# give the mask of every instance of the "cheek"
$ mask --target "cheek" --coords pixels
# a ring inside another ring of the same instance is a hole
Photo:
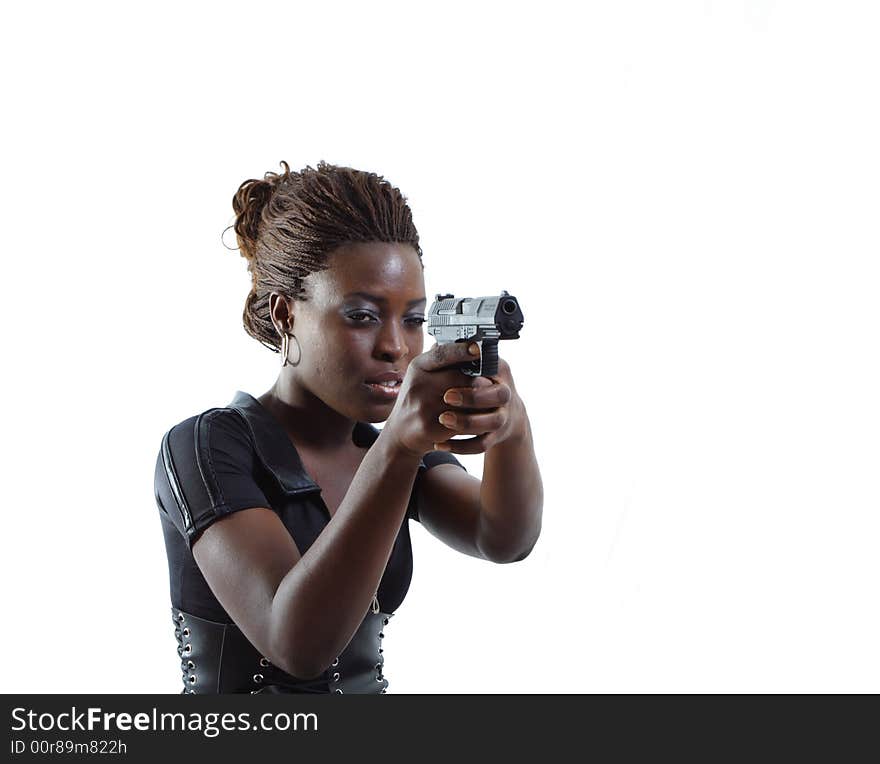
[[[356,380],[360,381],[365,365],[369,365],[369,361],[372,344],[369,338],[365,334],[352,336],[343,334],[325,338],[320,352],[316,353],[313,368],[313,374],[316,381],[323,385],[346,386]]]
[[[410,339],[408,337],[408,345],[409,351],[408,360],[411,361],[417,356],[424,352],[424,334],[420,331],[417,336]]]

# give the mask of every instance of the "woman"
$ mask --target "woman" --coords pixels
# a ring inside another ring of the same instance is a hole
[[[407,518],[418,521],[441,541],[466,554],[499,563],[523,560],[536,542],[541,526],[542,486],[526,412],[504,360],[493,378],[471,378],[457,368],[480,351],[472,342],[437,345],[423,353],[425,290],[418,235],[404,196],[379,175],[321,163],[295,173],[282,161],[285,172],[243,182],[234,197],[235,231],[253,281],[243,314],[245,331],[281,356],[281,371],[272,388],[256,398],[239,390],[229,406],[209,409],[172,427],[163,437],[155,474],[156,495],[168,555],[172,609],[185,693],[258,692],[384,693],[382,631],[405,597],[413,570]],[[485,453],[483,482],[468,474],[453,454]],[[367,423],[386,422],[381,432]]]

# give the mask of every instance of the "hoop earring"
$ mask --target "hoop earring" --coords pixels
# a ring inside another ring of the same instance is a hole
[[[281,366],[282,368],[288,365],[295,366],[299,365],[302,353],[300,343],[293,333],[282,332],[281,347],[281,353],[282,357]],[[298,354],[295,362],[293,362],[288,359],[289,347],[289,339],[292,337],[296,343]]]

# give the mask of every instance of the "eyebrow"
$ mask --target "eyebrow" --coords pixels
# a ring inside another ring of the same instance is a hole
[[[364,292],[354,292],[344,295],[345,298],[358,296],[372,301],[378,303],[388,303],[385,298]],[[426,302],[426,298],[418,298],[408,302],[406,306],[412,306],[417,304]]]

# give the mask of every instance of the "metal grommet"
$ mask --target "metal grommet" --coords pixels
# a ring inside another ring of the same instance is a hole
[[[195,664],[190,660],[188,661],[187,662],[187,668],[190,669],[190,670],[195,668]]]
[[[191,684],[195,684],[196,682],[196,675],[192,675],[190,676],[189,677],[189,681]]]
[[[334,672],[333,675],[333,681],[338,681],[340,677],[340,673],[338,672]]]
[[[175,628],[175,637],[179,639],[181,636],[181,631],[179,628]]]
[[[336,688],[335,691],[335,693],[340,694],[344,694],[342,689],[338,688]]]
[[[182,635],[185,637],[189,637],[190,635],[190,631],[188,627],[185,627],[182,632]]]
[[[387,692],[387,690],[386,689],[382,689],[380,694],[386,694]]]
[[[265,657],[261,657],[259,664],[264,667],[265,667],[270,665],[269,661]]]
[[[184,614],[179,612],[177,616],[177,618],[179,622],[183,622],[185,619]]]
[[[381,655],[384,652],[382,648],[380,648],[379,647],[378,651]]]
[[[255,674],[253,677],[253,681],[258,684],[262,682],[264,678],[262,674]]]
[[[378,670],[381,670],[383,663],[381,662],[379,662],[375,664],[375,668]]]
[[[192,650],[192,647],[190,643],[188,643],[184,646],[183,650],[183,654],[187,654],[187,655],[191,654]]]
[[[339,657],[338,657],[332,662],[331,667],[334,667],[338,665],[339,663]]]
[[[376,677],[376,680],[379,682],[383,682],[386,680],[380,675]]]
[[[379,634],[379,638],[382,639],[385,637],[384,633],[380,631]]]
[[[383,619],[383,624],[386,625],[388,624],[389,620],[387,617]]]

